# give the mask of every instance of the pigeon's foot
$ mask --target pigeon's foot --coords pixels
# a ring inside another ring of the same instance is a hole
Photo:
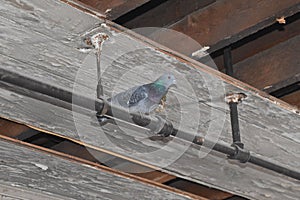
[[[160,103],[155,111],[158,112],[163,112],[165,110],[166,104],[166,96],[165,96],[161,99]]]
[[[100,126],[103,126],[109,123],[114,123],[114,120],[110,118],[103,116],[99,117],[97,117],[98,122]]]
[[[171,141],[172,139],[173,138],[163,136],[161,135],[156,135],[148,137],[150,140],[155,141],[162,141],[163,143],[167,143]]]
[[[95,114],[94,112],[91,117],[91,125],[96,126],[100,126],[98,125],[102,126],[106,125],[108,123],[115,123],[114,120],[106,116],[101,115],[98,113]]]

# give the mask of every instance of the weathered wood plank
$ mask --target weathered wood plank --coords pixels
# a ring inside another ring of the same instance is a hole
[[[72,199],[65,196],[63,196],[52,194],[43,193],[42,191],[31,188],[30,190],[27,188],[20,188],[20,186],[0,184],[0,199],[3,200],[34,200],[47,199],[51,200]]]
[[[241,62],[234,65],[234,70],[235,76],[239,79],[252,85],[260,89],[263,89],[277,83],[285,80],[291,77],[296,74],[300,73],[300,69],[299,64],[300,59],[298,55],[300,54],[300,45],[299,47],[300,40],[300,36],[295,36],[297,37],[292,38],[285,42],[283,42],[271,48],[253,56]]]
[[[202,1],[196,0],[189,0],[188,4],[185,0],[174,0],[170,1],[167,1],[157,7],[152,9],[145,13],[144,13],[137,17],[121,25],[131,29],[135,28],[152,27],[163,27],[169,25],[178,21],[188,14],[204,7],[216,1],[214,0],[206,0]]]
[[[281,98],[283,100],[291,104],[291,105],[295,105],[296,106],[300,109],[300,91],[295,91],[297,92],[292,93]]]
[[[269,27],[263,30],[258,31],[258,32],[251,36],[250,35],[251,41],[248,36],[248,38],[238,42],[231,45],[232,49],[231,51],[232,57],[232,63],[234,64],[242,61],[256,54],[273,47],[277,45],[282,42],[284,42],[300,34],[299,26],[300,26],[299,14],[295,15],[291,18],[286,18],[286,24],[282,24],[276,23]],[[223,55],[215,56],[213,59],[217,66],[219,70],[224,70],[224,61]]]
[[[281,17],[281,15],[287,15],[292,13],[290,12],[284,13],[284,10],[289,8],[295,5],[295,10],[299,10],[299,6],[296,6],[300,1],[296,0],[277,1],[275,0],[250,0],[246,1],[232,0],[221,0],[202,10],[197,11],[189,15],[180,21],[168,27],[170,28],[188,35],[197,41],[203,46],[212,46],[211,52],[224,47],[244,37],[256,32],[261,29],[262,26],[271,24],[276,22],[276,17]],[[183,45],[178,41],[179,45]],[[196,51],[191,49],[191,52]]]
[[[205,197],[209,199],[220,200],[228,199],[234,195],[227,193],[220,191],[215,191],[212,189],[199,185],[189,182],[180,180],[170,184],[173,186],[173,187],[194,193]]]
[[[200,64],[189,64],[173,57],[162,53],[131,36],[118,34],[112,30],[103,27],[98,29],[107,32],[111,38],[104,46],[102,54],[103,80],[106,96],[111,96],[112,91],[118,92],[138,84],[152,81],[165,71],[173,71],[178,79],[179,88],[169,92],[167,111],[168,117],[175,125],[204,135],[221,131],[220,141],[231,143],[228,109],[223,99],[226,92],[245,92],[249,97],[239,108],[240,112],[242,139],[247,149],[268,157],[272,162],[281,163],[295,170],[299,169],[299,115],[283,108],[283,102],[268,99],[260,96],[256,90],[248,91],[244,89],[249,87],[222,75]],[[102,128],[91,125],[91,116],[77,113],[9,91],[1,87],[0,110],[1,116],[40,128],[52,133],[83,142],[95,148],[116,154],[146,165],[162,168],[167,172],[197,182],[256,199],[297,199],[299,192],[298,182],[284,176],[247,164],[244,168],[227,160],[226,156],[216,153],[210,154],[204,158],[199,159],[199,150],[194,147],[187,148],[188,144],[177,139],[167,143],[149,140],[147,135],[138,129],[122,125],[118,126],[108,124]],[[1,4],[0,11],[2,34],[0,41],[4,48],[0,49],[0,67],[45,82],[94,98],[96,85],[96,68],[94,55],[87,55],[75,49],[80,45],[81,35],[101,21],[72,8],[58,1],[43,0],[39,1],[23,1],[34,9],[35,19],[40,23],[34,23],[25,19],[32,16],[31,11],[21,10],[14,4],[9,3]],[[176,106],[178,99],[183,100],[184,108]],[[188,105],[199,100],[205,103]],[[61,16],[62,10],[69,15]],[[199,113],[195,112],[195,108],[199,108]],[[237,86],[228,83],[236,82]],[[184,119],[180,125],[180,117]],[[195,94],[190,93],[194,90]]]
[[[151,171],[153,172],[138,173],[137,175],[148,179],[153,180],[160,183],[164,183],[174,179],[177,177],[158,171]]]
[[[104,14],[107,14],[108,19],[110,19],[112,20],[117,18],[123,15],[140,6],[150,1],[151,0],[77,0],[79,1],[87,5],[88,5]]]
[[[264,88],[264,91],[268,93],[274,93],[274,92],[276,93],[282,89],[288,87],[292,86],[298,83],[299,81],[300,83],[300,74],[294,74],[294,75],[285,80],[278,82],[268,87]]]
[[[43,152],[27,148],[8,142],[0,140],[1,163],[0,166],[0,185],[11,186],[16,187],[16,191],[25,190],[29,193],[39,192],[35,195],[46,196],[51,196],[46,199],[55,199],[59,196],[64,199],[130,199],[134,198],[139,199],[161,199],[165,198],[170,199],[190,199],[184,196],[181,196],[172,192],[124,177],[96,169],[92,167],[63,159]]]
[[[182,149],[182,142],[178,141],[170,147],[163,153],[158,154],[152,156],[143,154],[130,156],[129,152],[152,152],[166,145],[158,141],[152,141],[146,138],[141,140],[144,136],[134,131],[122,132],[117,126],[112,126],[106,127],[102,130],[96,127],[90,126],[90,116],[81,116],[81,126],[85,129],[83,138],[81,133],[77,133],[74,125],[72,112],[68,112],[64,109],[16,94],[1,89],[1,115],[27,123],[75,139],[80,140],[88,144],[110,150],[143,162],[153,164],[159,167],[164,167],[163,171],[177,175],[196,182],[202,183],[229,191],[233,188],[240,188],[242,195],[259,199],[263,199],[270,195],[275,199],[280,198],[283,194],[288,198],[297,195],[297,181],[288,178],[250,165],[244,168],[227,161],[226,156],[215,153],[209,155],[203,159],[198,158],[198,150],[194,148],[190,148],[175,162],[166,167],[165,163],[169,157]],[[243,137],[247,147],[253,146],[252,150],[272,157],[272,162],[281,158],[281,162],[289,160],[288,164],[297,168],[299,165],[295,156],[299,154],[297,146],[294,142],[288,142],[284,137],[278,138],[282,142],[276,141],[277,135],[257,127],[251,127],[248,117],[243,116],[241,125],[242,129]],[[279,151],[279,148],[288,146],[290,152]],[[47,117],[42,113],[52,110]],[[275,184],[279,182],[286,185],[286,187]],[[229,134],[225,131],[223,135],[224,138]],[[247,133],[251,133],[251,138],[247,138]],[[266,146],[267,141],[274,146]],[[108,139],[111,143],[102,143]],[[15,106],[11,110],[11,102]],[[251,193],[255,187],[256,193]],[[100,134],[104,130],[106,134]],[[255,138],[256,142],[250,142]],[[272,142],[268,139],[272,137]],[[269,190],[265,187],[273,188]],[[284,188],[289,188],[289,191]]]
[[[27,130],[30,129],[26,126],[18,124],[11,123],[11,122],[6,120],[0,119],[0,134],[3,135],[11,137],[15,137],[22,133],[22,132]]]

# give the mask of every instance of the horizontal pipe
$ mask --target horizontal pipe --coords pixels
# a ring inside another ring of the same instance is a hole
[[[257,165],[262,167],[276,172],[290,177],[294,178],[298,180],[300,180],[300,173],[296,171],[292,170],[280,165],[274,163],[266,160],[262,158],[260,158],[252,154],[249,160],[250,163]]]
[[[75,95],[81,101],[76,101],[76,105],[93,111],[101,111],[105,106],[104,101],[100,100],[90,99],[77,94],[72,94],[70,91],[44,83],[34,79],[29,78],[7,70],[0,68],[0,81],[14,85],[20,88],[24,88],[33,92],[26,92],[23,90],[22,94],[34,98],[38,97],[47,102],[51,99],[50,102],[68,109],[72,107],[67,105],[72,103],[72,95]],[[128,118],[128,112],[124,109],[116,107],[108,107],[108,110],[106,114],[116,118],[121,118],[131,123],[133,118],[135,121],[133,122],[137,124],[142,123],[151,130],[154,129],[156,124],[163,124],[158,133],[169,137],[169,135],[191,142],[188,138],[194,137],[193,143],[197,145],[203,146],[214,150],[227,155],[230,157],[234,157],[238,152],[236,151],[243,151],[244,154],[246,150],[240,149],[229,145],[211,141],[199,136],[194,136],[194,134],[190,132],[174,129],[172,123],[161,118],[157,117],[144,116],[142,117],[138,115],[132,114],[130,118]],[[259,166],[296,179],[300,181],[300,173],[282,166],[278,165],[259,157],[252,153],[250,153],[247,161]],[[14,91],[14,88],[6,84],[7,88]],[[91,101],[97,105],[93,108],[91,108]],[[43,97],[36,93],[40,93],[50,97]],[[22,92],[20,89],[15,92]],[[6,85],[2,83],[0,86]]]
[[[38,80],[27,77],[14,72],[12,72],[2,68],[0,68],[0,81],[15,85],[19,87],[24,88],[28,90],[43,94],[48,96],[65,102],[77,104],[75,105],[86,108],[92,110],[102,110],[103,108],[103,101],[95,99],[91,99],[87,97],[77,94],[74,93],[65,89],[42,82]],[[73,103],[73,98],[77,100]]]

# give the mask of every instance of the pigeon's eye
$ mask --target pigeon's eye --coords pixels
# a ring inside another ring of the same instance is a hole
[[[168,79],[171,79],[170,75],[169,77],[168,75]]]

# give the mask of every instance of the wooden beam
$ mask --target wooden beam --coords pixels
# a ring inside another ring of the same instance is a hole
[[[17,191],[22,189],[32,193],[37,190],[44,194],[54,198],[58,196],[68,199],[116,199],[131,199],[134,192],[135,198],[153,199],[153,197],[160,198],[191,199],[186,196],[177,194],[173,192],[145,183],[137,181],[119,174],[117,175],[110,172],[104,171],[96,167],[89,166],[76,162],[64,159],[60,157],[48,154],[39,150],[34,150],[9,142],[3,141],[1,138],[0,143],[1,163],[0,174],[0,184],[7,186],[13,185]],[[117,183],[119,184],[111,184],[111,182]]]
[[[60,143],[50,148],[52,149],[61,152],[71,155],[88,160],[92,162],[98,162],[101,160],[99,154],[102,154],[99,152],[96,159],[86,148],[75,143],[73,143],[69,141],[64,141]]]
[[[151,171],[153,172],[139,173],[135,174],[141,177],[145,178],[161,183],[165,183],[171,180],[173,180],[177,177],[163,172],[157,171]],[[200,194],[199,196],[201,196]]]
[[[16,137],[22,133],[23,132],[29,129],[29,127],[19,124],[10,122],[10,121],[4,119],[0,119],[0,134],[3,135],[11,137]]]
[[[204,159],[199,159],[195,157],[196,149],[191,149],[184,153],[182,157],[166,169],[166,172],[170,171],[180,176],[181,173],[189,174],[193,170],[193,176],[187,175],[184,178],[202,183],[203,178],[207,181],[213,177],[219,181],[210,182],[214,185],[223,182],[222,186],[217,186],[222,188],[228,184],[234,184],[237,188],[236,182],[251,180],[251,176],[265,180],[270,175],[268,183],[275,179],[289,185],[289,179],[276,174],[272,175],[264,171],[253,168],[248,165],[246,173],[238,166],[228,163],[225,158],[217,154],[210,154]],[[4,112],[7,118],[7,110],[10,109],[9,118],[17,119],[22,121],[25,120],[29,123],[40,119],[39,112],[51,109],[53,114],[51,116],[47,115],[47,118],[52,119],[56,118],[55,121],[39,122],[39,127],[46,127],[48,132],[52,131],[60,134],[60,135],[82,143],[76,132],[76,127],[74,127],[73,114],[64,109],[29,98],[25,96],[21,96],[1,89],[2,96],[0,102],[4,102],[3,99],[9,99],[15,109],[20,111],[22,107],[27,108],[19,119],[20,114],[14,115],[15,110],[11,110],[10,104],[6,104],[0,113]],[[151,151],[152,146],[158,146],[163,147],[165,144],[145,140],[146,143],[151,142],[150,146],[137,142],[139,141],[138,132],[116,132],[111,130],[118,130],[118,127],[112,127],[106,130],[105,135],[112,139],[113,143],[124,148],[137,149],[143,149],[143,151]],[[82,125],[86,125],[84,135],[90,141],[85,141],[87,146],[101,151],[100,145],[103,138],[99,138],[99,131],[96,127],[91,126],[87,118],[90,119],[90,116],[86,117],[82,116]],[[251,120],[257,115],[250,117],[243,114],[248,113],[242,106],[241,111],[242,116],[241,125],[243,133],[250,133],[255,136],[256,140],[259,140],[261,134],[267,134],[272,136],[276,141],[276,134],[261,129],[257,129],[248,125],[256,122],[244,122],[244,119]],[[256,147],[255,151],[265,153],[269,152],[270,145],[267,149],[262,149],[265,144],[258,142],[252,146],[249,138],[245,136],[243,141],[248,141],[246,146],[251,148]],[[227,177],[227,169],[232,173],[237,173],[245,177],[242,179],[237,179],[233,182],[230,182]],[[276,111],[276,118],[281,115],[287,117],[283,123],[289,123],[289,117],[286,112]],[[128,160],[138,159],[144,162],[149,162],[149,158],[142,155],[140,158],[128,158]],[[282,151],[279,158],[292,159],[291,154],[287,154]],[[264,120],[269,118],[261,113],[265,119],[261,119],[265,125],[273,121],[270,120]],[[114,151],[115,147],[103,146],[108,149],[115,155]],[[262,107],[259,100],[255,99],[258,108]],[[226,169],[225,171],[219,171],[220,165]],[[280,140],[285,143],[289,141],[281,137]],[[151,158],[152,164],[158,158]],[[278,153],[278,150],[273,149],[271,152]],[[226,184],[223,180],[219,179],[221,176],[226,180]],[[176,147],[181,148],[178,140]],[[22,98],[22,104],[12,103],[19,102]],[[30,114],[26,115],[27,109],[30,110]],[[289,149],[293,147],[293,143],[290,143]],[[127,156],[125,151],[120,153]],[[170,151],[177,152],[175,148]],[[205,112],[205,106],[201,109]],[[192,156],[193,162],[189,162]],[[245,101],[243,105],[248,105]],[[285,195],[289,192],[286,190]],[[199,165],[201,167],[198,171]],[[188,167],[187,171],[184,170]],[[265,103],[263,100],[261,103]],[[271,104],[267,106],[273,106]]]
[[[175,181],[172,183],[170,185],[176,188],[188,191],[194,194],[203,196],[204,197],[209,199],[220,200],[226,199],[232,197],[233,195],[229,193],[224,192],[210,188],[203,186],[195,184],[194,183],[182,180],[177,180],[179,181]]]
[[[287,102],[291,104],[292,105],[297,106],[300,110],[300,91],[295,91],[297,92],[292,93],[281,98],[282,100]]]
[[[39,190],[30,189],[30,190],[27,188],[22,188],[14,186],[6,185],[0,183],[0,199],[3,200],[29,200],[27,199],[36,200],[42,199],[55,200],[60,200],[62,199],[71,200],[71,199],[65,196],[58,195],[52,194],[46,194],[42,192]]]
[[[106,69],[103,79],[105,95],[110,96],[112,90],[118,92],[140,84],[152,81],[165,71],[173,71],[178,78],[182,75],[193,87],[196,97],[192,98],[190,89],[186,88],[186,84],[181,83],[178,90],[170,90],[168,100],[175,105],[177,93],[184,102],[202,101],[206,102],[190,106],[192,111],[187,112],[175,106],[168,107],[168,119],[177,126],[179,126],[178,114],[187,114],[188,121],[184,124],[188,130],[194,131],[202,136],[206,134],[210,123],[213,132],[220,131],[219,142],[231,143],[229,115],[228,108],[224,100],[225,94],[231,92],[244,92],[248,97],[239,108],[240,123],[242,139],[247,149],[260,155],[275,163],[279,163],[296,171],[300,168],[300,164],[297,160],[299,152],[299,141],[296,134],[300,128],[298,110],[283,102],[212,69],[187,57],[160,46],[132,33],[126,33],[124,38],[120,33],[123,29],[110,21],[106,21],[107,27],[99,27],[96,31],[108,33],[111,40],[103,45],[102,60]],[[30,96],[33,92],[23,88],[23,92],[15,92],[13,87],[8,88],[2,83],[0,90],[0,99],[1,105],[0,116],[26,124],[36,129],[74,141],[94,149],[112,154],[139,164],[181,177],[188,180],[234,193],[254,199],[299,199],[300,192],[296,180],[250,164],[244,166],[229,160],[225,155],[213,152],[203,158],[199,158],[199,148],[174,138],[168,143],[150,140],[148,134],[134,126],[115,125],[99,127],[92,124],[94,115],[90,112],[81,113],[42,101]],[[31,0],[30,5],[36,9],[35,16],[39,23],[32,23],[32,13],[18,8],[7,2],[0,5],[1,9],[7,12],[0,14],[3,26],[2,35],[0,42],[3,47],[0,53],[0,68],[8,70],[8,74],[17,73],[35,80],[48,83],[72,92],[75,80],[80,80],[80,94],[94,99],[95,88],[93,86],[96,82],[93,64],[95,60],[94,53],[90,57],[77,49],[84,34],[103,21],[71,7],[59,1],[43,0]],[[206,87],[205,80],[209,80],[207,87],[223,85],[223,90],[209,93]],[[209,95],[217,95],[215,99],[211,100]],[[87,75],[83,78],[75,79],[80,75]],[[170,158],[178,153],[181,157]],[[83,61],[88,62],[87,66],[83,67]],[[218,119],[224,119],[224,123],[219,123]],[[196,107],[200,109],[199,113],[195,112]],[[160,150],[164,153],[152,153]],[[52,22],[56,28],[51,27]],[[197,126],[192,123],[197,122]]]
[[[297,14],[290,17],[286,18],[286,24],[282,24],[276,23],[257,32],[230,45],[231,47],[232,60],[233,64],[240,62],[262,51],[266,50],[275,46],[282,42],[284,42],[300,34],[299,25],[300,27],[300,13]],[[215,52],[211,55],[214,61],[220,70],[224,70],[223,54],[220,52]]]
[[[77,0],[97,10],[102,13],[107,15],[108,19],[114,20],[121,16],[150,1],[151,0]]]
[[[241,62],[234,65],[234,72],[236,77],[241,80],[251,85],[260,89],[268,88],[277,83],[288,79],[296,74],[300,73],[299,60],[300,46],[298,45],[300,41],[300,37],[299,35],[289,40],[253,56]]]
[[[292,76],[287,79],[274,84],[268,87],[264,88],[264,91],[268,93],[273,93],[286,87],[290,87],[289,86],[297,84],[299,81],[300,83],[300,74],[298,74],[300,73],[296,74]]]
[[[153,169],[144,167],[144,166],[136,164],[120,158],[110,155],[106,153],[94,150],[95,149],[88,148],[71,141],[65,140],[50,148],[53,150],[72,156],[86,160],[90,162],[99,163],[104,165],[122,172],[135,174],[133,175],[144,178],[153,181],[157,183],[164,183],[177,178],[177,177],[160,171],[154,171]],[[17,123],[6,120],[4,120],[9,122],[14,125],[18,125]],[[201,197],[206,198],[203,196],[199,195],[199,199]],[[11,195],[6,193],[2,195]],[[212,191],[218,191],[213,189],[212,189]],[[135,173],[140,172],[142,173]],[[1,196],[1,189],[0,194]]]
[[[245,1],[233,0],[220,0],[206,8],[195,12],[189,15],[180,21],[168,27],[170,28],[183,33],[195,39],[201,46],[211,46],[210,52],[213,52],[256,32],[259,30],[276,22],[276,18],[282,16],[289,16],[299,11],[299,1],[291,0],[282,1],[270,0],[249,0]],[[184,46],[178,40],[178,45]],[[190,53],[194,51],[192,48]]]
[[[142,27],[163,27],[176,22],[181,19],[186,15],[197,10],[209,5],[216,1],[214,0],[201,0],[203,1],[195,0],[189,0],[187,4],[187,0],[173,0],[171,1],[167,1],[159,6],[156,7],[152,9],[147,12],[143,13],[135,18],[123,24],[122,25],[130,29]]]

